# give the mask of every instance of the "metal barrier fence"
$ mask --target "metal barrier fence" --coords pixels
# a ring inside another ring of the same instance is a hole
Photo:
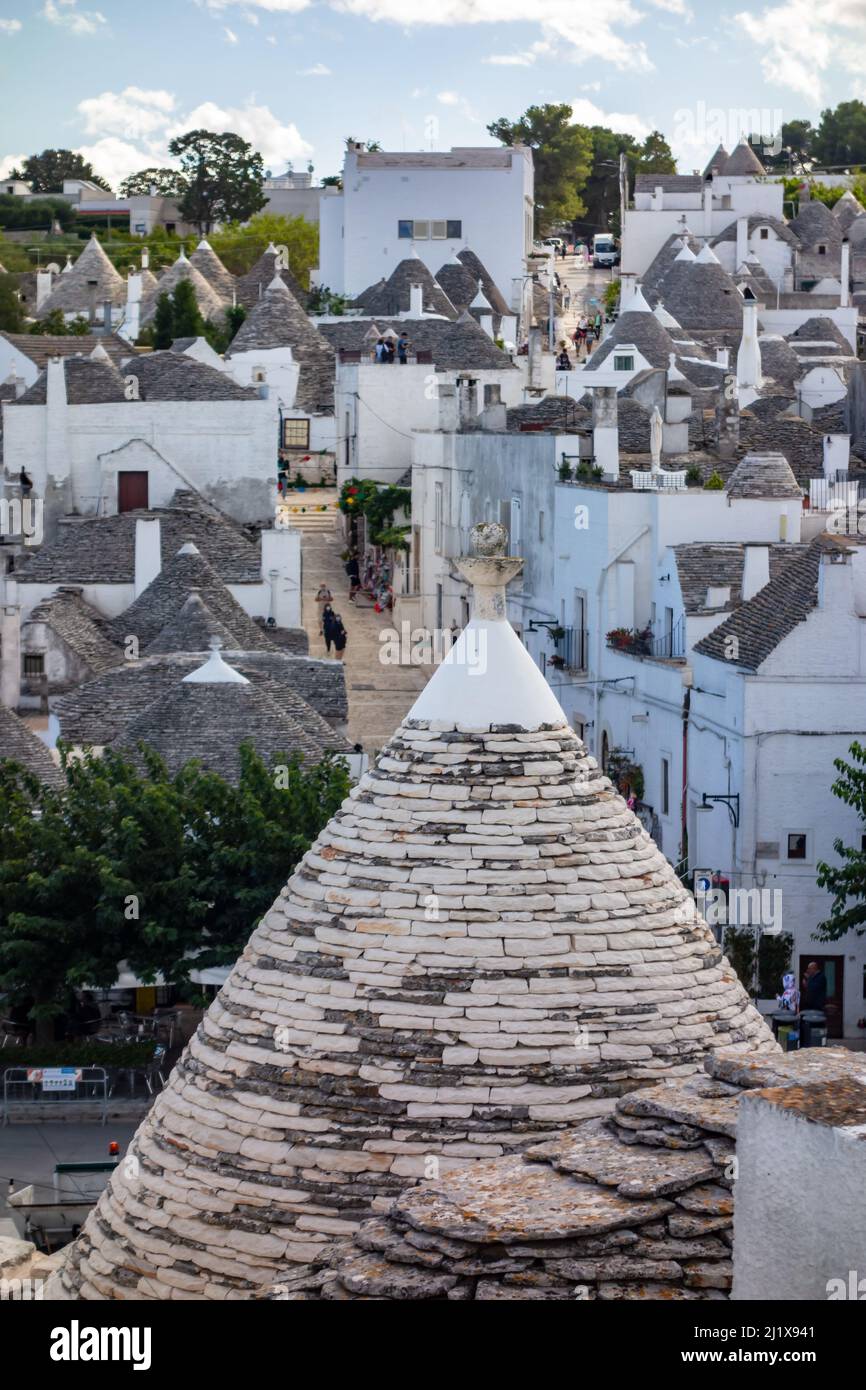
[[[9,1125],[10,1106],[17,1105],[26,1106],[47,1101],[61,1105],[101,1099],[102,1111],[101,1125],[106,1125],[109,1090],[109,1079],[107,1069],[97,1066],[69,1067],[35,1067],[19,1066],[6,1068],[3,1073],[3,1126]]]

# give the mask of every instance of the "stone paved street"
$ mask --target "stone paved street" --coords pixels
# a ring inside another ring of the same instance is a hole
[[[415,667],[382,665],[379,660],[380,647],[379,634],[391,626],[391,614],[377,614],[366,599],[355,604],[348,600],[348,581],[340,555],[346,546],[340,529],[341,515],[334,510],[334,525],[325,527],[303,514],[291,518],[303,530],[303,624],[309,636],[311,655],[326,657],[324,641],[319,635],[319,608],[314,597],[323,580],[334,595],[334,610],[341,615],[348,637],[345,658],[349,714],[348,735],[351,742],[359,742],[371,757],[391,736],[426,683],[430,671]],[[323,502],[334,503],[336,492],[307,490],[303,503],[313,508]]]

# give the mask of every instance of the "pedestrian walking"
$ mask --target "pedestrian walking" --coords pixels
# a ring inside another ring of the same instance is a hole
[[[345,571],[349,579],[349,599],[353,602],[360,586],[360,578],[359,563],[357,555],[354,551],[350,556],[345,566]]]
[[[397,341],[397,353],[399,364],[407,364],[408,356],[409,341],[405,332],[402,332]]]
[[[323,628],[322,617],[325,606],[332,604],[332,594],[329,588],[323,581],[320,585],[315,598],[316,603],[321,605],[319,624],[319,635],[323,635]]]
[[[334,629],[336,616],[331,604],[326,604],[322,612],[322,633],[326,647],[326,652],[330,654],[331,646],[334,639]]]
[[[347,642],[347,633],[339,614],[335,614],[332,629],[332,633],[337,659],[343,662],[345,649]]]

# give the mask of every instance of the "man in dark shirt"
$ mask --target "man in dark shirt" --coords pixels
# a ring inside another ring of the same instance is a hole
[[[804,977],[801,998],[801,1009],[823,1011],[825,1007],[827,994],[827,980],[823,971],[816,961],[811,961],[807,967]]]

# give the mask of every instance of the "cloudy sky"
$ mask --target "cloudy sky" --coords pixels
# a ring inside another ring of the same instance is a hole
[[[684,172],[702,163],[723,137],[730,146],[744,127],[769,131],[782,119],[817,117],[822,107],[866,94],[866,0],[788,0],[754,5],[698,0],[540,0],[537,19],[527,23],[525,0],[288,0],[0,0],[0,176],[26,154],[51,146],[78,148],[113,185],[135,169],[163,161],[171,135],[196,127],[236,131],[255,144],[274,173],[313,162],[318,176],[337,172],[345,137],[379,140],[386,149],[417,149],[491,143],[484,126],[499,116],[517,117],[531,103],[569,101],[579,121],[609,125],[642,136],[655,126],[667,134]]]

